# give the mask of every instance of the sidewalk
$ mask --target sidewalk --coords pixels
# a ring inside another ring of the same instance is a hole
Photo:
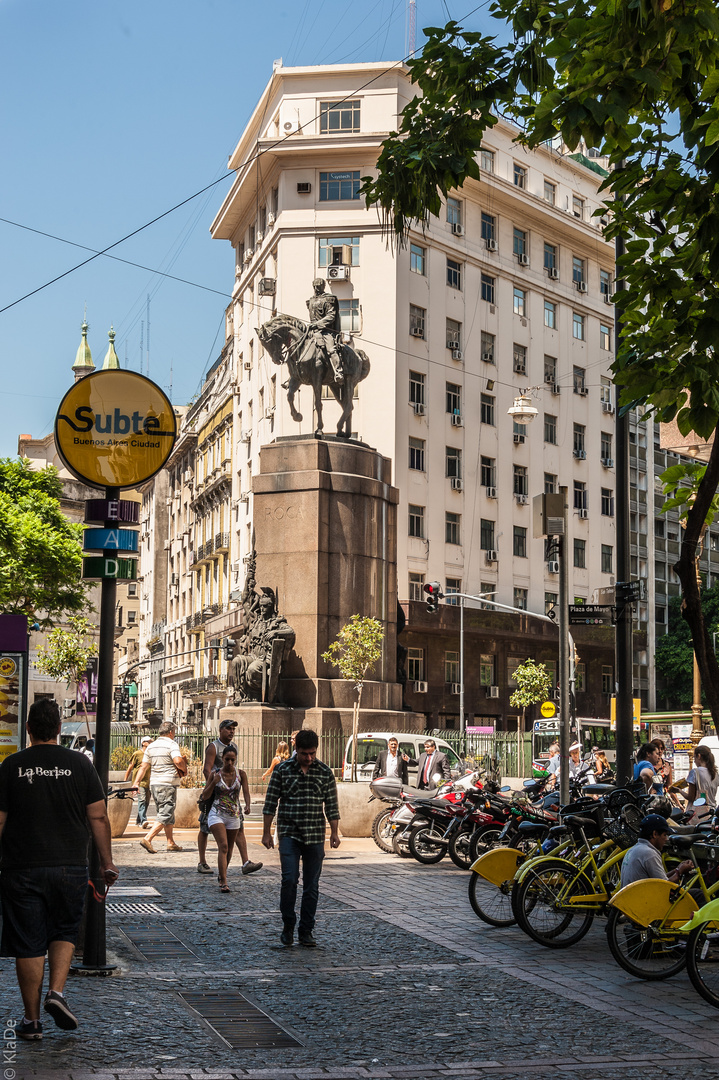
[[[79,1033],[61,1033],[49,1020],[42,1043],[17,1043],[17,1061],[6,1067],[3,1080],[162,1080],[230,1080],[235,1077],[296,1079],[472,1077],[601,1080],[671,1080],[718,1075],[717,1011],[701,1001],[684,974],[661,984],[642,983],[627,976],[611,960],[599,924],[572,950],[550,951],[533,944],[518,929],[496,930],[478,921],[466,901],[467,875],[447,861],[428,867],[381,853],[369,840],[347,840],[325,860],[316,933],[320,949],[280,948],[278,855],[251,842],[250,857],[266,862],[262,872],[242,878],[237,864],[230,871],[231,894],[220,894],[215,877],[197,875],[195,833],[177,831],[183,853],[148,855],[139,845],[140,831],[115,843],[115,859],[123,871],[118,888],[136,893],[109,894],[108,947],[120,971],[111,979],[71,979],[66,993],[83,1022]],[[248,1021],[215,1019],[211,1027],[191,1006],[200,992],[202,1008],[219,991],[221,1011],[251,1004],[263,1011]],[[20,1018],[20,1006],[11,961],[1,960],[0,1000],[6,1021]],[[255,1047],[263,1027],[291,1045]],[[141,948],[163,947],[168,955],[145,959]],[[246,1044],[232,1049],[216,1032],[219,1027],[230,1040],[242,1038]],[[247,830],[256,838],[259,821]]]

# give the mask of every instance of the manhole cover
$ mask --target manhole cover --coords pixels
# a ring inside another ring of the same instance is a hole
[[[121,903],[108,903],[106,906],[107,912],[111,914],[131,914],[135,915],[158,914],[164,914],[164,910],[156,904],[149,902],[134,902]]]
[[[196,955],[163,925],[149,926],[122,927],[122,931],[139,952],[148,960],[169,959],[183,959]]]
[[[259,1048],[283,1048],[303,1046],[300,1041],[270,1015],[259,1008],[238,992],[184,992],[179,995],[184,1001],[229,1048],[236,1049]]]

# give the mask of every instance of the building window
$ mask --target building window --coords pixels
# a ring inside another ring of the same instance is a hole
[[[551,494],[557,493],[558,489],[557,486],[558,479],[557,475],[545,472],[544,475],[544,493]]]
[[[459,653],[456,651],[445,651],[445,683],[450,684],[455,683],[459,683]]]
[[[351,298],[349,299],[339,299],[340,330],[349,333],[359,333],[361,329],[360,303],[358,298]]]
[[[514,185],[521,189],[526,189],[527,183],[527,170],[526,168],[515,163],[513,166],[513,177]]]
[[[423,589],[425,581],[425,574],[417,572],[409,572],[409,597],[410,601],[420,601],[424,599]]]
[[[425,440],[409,437],[409,469],[417,471],[425,472]]]
[[[496,216],[483,212],[481,214],[481,239],[484,241],[496,241]]]
[[[449,478],[462,478],[462,453],[461,449],[453,447],[446,447],[446,476]]]
[[[544,302],[544,324],[547,328],[556,329],[557,325],[556,320],[556,304],[546,300]]]
[[[546,201],[551,205],[556,205],[556,185],[553,183],[545,179],[543,191],[545,201]]]
[[[609,574],[613,573],[613,549],[611,545],[601,544],[601,572]]]
[[[425,404],[425,394],[426,376],[422,373],[411,371],[409,373],[409,400],[411,404]]]
[[[481,351],[481,358],[483,362],[495,364],[495,335],[481,330],[481,337],[480,341]]]
[[[491,654],[480,654],[479,675],[480,686],[488,686],[495,685],[495,657]]]
[[[601,512],[602,516],[614,517],[614,497],[612,489],[602,488],[601,491]]]
[[[544,442],[556,445],[557,443],[557,416],[552,414],[544,414]]]
[[[412,243],[410,246],[410,271],[422,275],[426,275],[426,249],[416,244]]]
[[[457,384],[447,382],[446,385],[446,412],[455,415],[461,415],[461,387]]]
[[[409,504],[409,524],[408,533],[410,537],[424,539],[424,506]]]
[[[513,253],[515,257],[526,256],[527,252],[527,233],[524,231],[514,226],[513,231]]]
[[[480,519],[480,542],[481,550],[487,551],[495,549],[495,522],[487,519]]]
[[[584,220],[585,204],[585,200],[577,195],[573,195],[572,202],[572,208],[574,216],[580,219]]]
[[[614,691],[614,671],[612,666],[606,665],[602,665],[602,693],[608,695],[612,695]]]
[[[586,377],[586,372],[585,368],[575,365],[573,368],[573,393],[580,394],[586,389],[586,385],[585,381]]]
[[[137,622],[137,614],[138,616],[137,610],[128,609],[127,614],[127,622],[128,626]]]
[[[319,268],[325,268],[332,265],[344,265],[359,266],[360,244],[360,236],[344,237],[319,238]]]
[[[526,291],[515,287],[513,290],[513,310],[515,314],[522,317],[526,317]]]
[[[600,385],[600,402],[612,404],[612,382],[610,378],[603,376],[602,375]]]
[[[320,172],[320,190],[319,201],[342,201],[359,200],[360,176],[360,170],[341,172]]]
[[[575,671],[575,693],[583,693],[586,689],[586,664],[582,662],[576,664]]]
[[[665,539],[665,523],[663,519],[658,519],[658,517],[655,521],[654,529],[656,538]]]
[[[586,484],[587,483],[575,480],[573,484],[573,505],[575,510],[584,510],[587,508],[586,489]]]
[[[527,348],[521,344],[513,343],[513,370],[515,374],[526,375],[527,365]]]
[[[424,339],[426,335],[426,309],[410,303],[409,316],[410,335]]]
[[[513,526],[513,555],[518,557],[527,558],[527,529],[519,526]]]
[[[608,325],[600,323],[600,348],[604,350],[611,350],[611,331]]]
[[[513,436],[522,436],[517,442],[524,442],[526,438],[528,431],[528,426],[523,424],[519,424],[516,420],[513,420]]]
[[[513,465],[513,495],[528,495],[528,476],[526,467],[518,465]]]
[[[446,263],[446,269],[447,285],[461,291],[462,283],[462,264],[453,259],[447,258]]]
[[[609,272],[604,270],[600,270],[600,294],[608,300],[611,293],[611,277]]]
[[[664,626],[666,623],[666,607],[657,605],[655,608],[655,624]]]
[[[445,596],[447,605],[452,606],[458,606],[459,600],[457,594],[462,593],[462,584],[461,579],[447,578],[445,584]]]
[[[574,285],[579,286],[585,282],[585,260],[577,256],[573,256],[572,261],[572,280]]]
[[[446,339],[447,347],[453,350],[461,348],[461,338],[462,324],[454,319],[446,318]]]
[[[488,598],[494,597],[496,594],[496,587],[494,583],[488,582],[480,582],[480,586],[479,595]],[[480,608],[486,610],[494,610],[490,604],[486,603],[480,603]]]
[[[481,423],[494,426],[495,422],[495,399],[493,395],[481,394],[480,401],[480,417]]]
[[[137,592],[138,587],[136,582],[131,582],[127,584],[127,597],[136,597],[138,593]]]
[[[320,102],[320,134],[349,133],[360,131],[360,100],[346,100],[335,103],[325,102]]]
[[[557,370],[557,358],[544,354],[544,382],[552,385],[556,384]]]
[[[556,606],[558,602],[558,594],[551,592],[545,592],[544,596],[545,614],[548,614],[550,610]]]
[[[495,304],[495,278],[483,273],[481,275],[481,299],[491,304]]]
[[[573,449],[574,455],[584,457],[586,453],[585,446],[585,437],[586,429],[584,425],[573,423]]]
[[[516,587],[513,590],[513,606],[526,612],[528,603],[528,588]],[[514,671],[515,670],[518,665],[515,665]]]
[[[603,462],[608,461],[613,459],[612,454],[612,433],[601,432],[601,457]]]
[[[575,538],[573,544],[574,561],[573,563],[575,568],[586,568],[586,540]]]
[[[413,682],[424,682],[424,650],[420,648],[408,648],[407,659],[407,673],[408,681]]]
[[[481,486],[486,487],[496,487],[496,462],[494,458],[481,456],[480,461],[480,478]]]
[[[462,204],[460,200],[454,197],[448,196],[446,204],[446,221],[452,225],[461,225],[462,221]]]
[[[445,512],[445,541],[447,544],[460,545],[460,533],[461,515],[455,513]]]
[[[495,170],[495,152],[491,150],[482,148],[480,151],[480,166],[482,170],[493,174]]]

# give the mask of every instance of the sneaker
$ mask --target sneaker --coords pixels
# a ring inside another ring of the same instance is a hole
[[[280,936],[280,938],[282,945],[288,947],[293,945],[294,933],[294,927],[290,926],[285,926]]]
[[[155,854],[156,850],[148,840],[147,838],[143,838],[140,843],[143,848],[150,853]]]
[[[24,1019],[14,1026],[14,1032],[18,1038],[29,1041],[36,1040],[41,1040],[43,1037],[43,1029],[40,1020],[32,1021],[27,1021]]]
[[[248,860],[242,867],[242,874],[247,875],[260,870],[263,866],[263,862],[253,862]]]
[[[316,947],[317,943],[312,933],[313,932],[306,933],[300,932],[298,935],[298,940],[300,945],[306,947]]]
[[[182,852],[183,848],[175,843],[167,845],[167,852]]]
[[[199,862],[197,868],[197,872],[201,874],[212,874],[213,870],[207,863]]]
[[[64,1030],[74,1030],[78,1028],[79,1022],[69,1008],[65,1000],[64,996],[54,991],[48,991],[45,998],[43,1009],[50,1014],[58,1027]]]

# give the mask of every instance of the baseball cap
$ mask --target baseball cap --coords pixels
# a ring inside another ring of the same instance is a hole
[[[670,829],[666,819],[659,814],[649,814],[643,818],[640,825],[639,834],[639,838],[650,839],[654,832],[669,833]]]
[[[152,737],[148,735],[149,736],[144,736],[141,740],[141,745],[154,741]]]
[[[232,720],[226,719],[221,722],[219,726],[219,730],[227,728],[232,728],[237,727],[237,722]]]

